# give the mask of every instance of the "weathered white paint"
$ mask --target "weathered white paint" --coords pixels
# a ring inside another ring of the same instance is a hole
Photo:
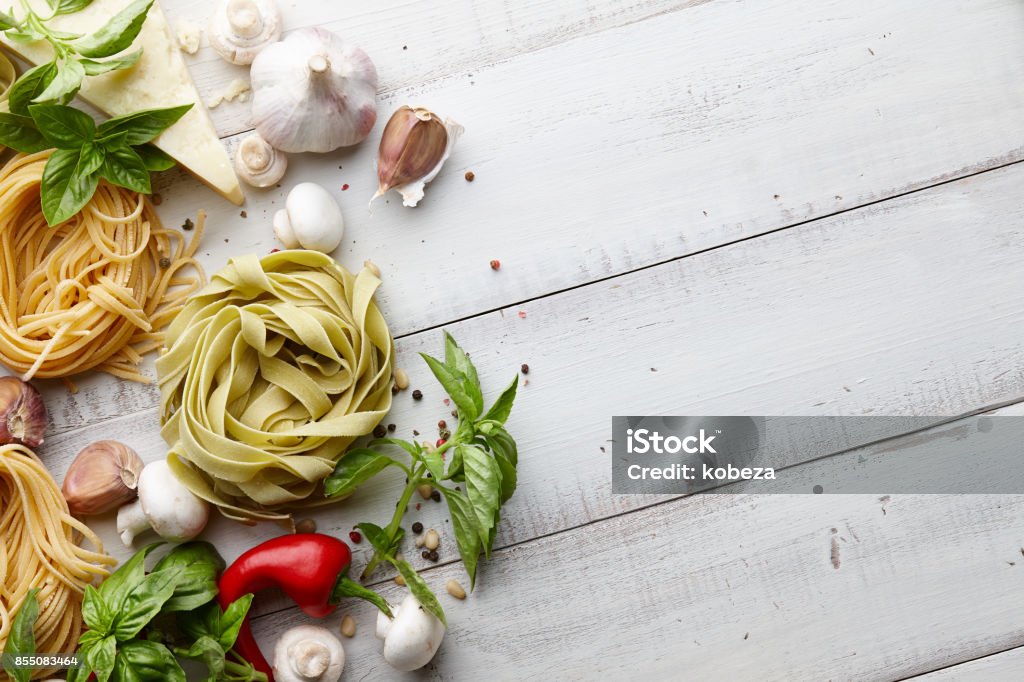
[[[1024,647],[1018,646],[1017,648],[950,667],[917,677],[911,678],[920,682],[1002,682],[1013,679],[1021,679],[1024,675]]]

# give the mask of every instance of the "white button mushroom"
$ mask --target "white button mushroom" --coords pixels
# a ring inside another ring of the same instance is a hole
[[[199,535],[207,524],[210,512],[208,503],[194,495],[174,474],[165,459],[145,465],[138,479],[138,499],[120,508],[117,515],[117,529],[123,543],[130,547],[135,537],[150,528],[165,539],[176,542],[186,541]]]
[[[430,662],[436,653],[443,639],[446,630],[442,622],[423,608],[414,595],[409,594],[399,607],[392,609],[395,618],[390,619],[382,612],[378,613],[376,628],[376,637],[385,641],[383,654],[386,661],[397,670],[406,672],[418,669]]]
[[[260,136],[254,132],[241,141],[235,155],[234,165],[237,173],[242,180],[255,187],[267,187],[281,180],[287,168],[288,162],[286,154],[275,149]]]
[[[328,630],[322,627],[310,625],[301,625],[289,629],[280,637],[275,645],[273,671],[275,679],[279,682],[337,682],[342,674],[345,662],[345,653],[342,643]]]
[[[279,13],[273,0],[223,0],[215,9],[211,19],[209,34],[211,46],[227,61],[233,64],[243,65],[250,64],[261,50],[279,39],[281,32],[281,23]]]
[[[338,247],[344,234],[344,222],[341,210],[334,198],[321,185],[307,182],[296,185],[290,192],[286,200],[285,209],[279,210],[273,218],[274,231],[280,241],[289,249],[302,248],[330,254]]]

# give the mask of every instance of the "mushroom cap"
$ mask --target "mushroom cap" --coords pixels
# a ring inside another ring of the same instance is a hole
[[[323,627],[312,625],[299,625],[288,630],[282,634],[275,645],[273,670],[275,678],[279,682],[337,682],[342,674],[345,662],[344,648],[340,640],[330,631]]]
[[[415,597],[410,593],[395,612],[395,617],[386,630],[383,654],[386,661],[397,670],[408,672],[418,669],[429,663],[436,653],[443,639],[445,632],[445,626],[440,620],[425,610]],[[380,632],[380,623],[378,619],[378,637]]]
[[[215,9],[211,18],[209,37],[211,45],[225,60],[233,64],[244,65],[250,64],[261,50],[279,39],[281,32],[281,22],[278,9],[273,0],[222,0]]]
[[[341,242],[344,232],[344,220],[339,205],[331,194],[320,185],[310,182],[297,184],[290,192],[286,200],[287,221],[296,240],[303,248],[328,253],[333,252]],[[277,230],[277,216],[275,216],[275,230]],[[285,241],[280,231],[277,235]]]
[[[242,139],[235,153],[234,164],[236,172],[243,181],[250,185],[261,188],[270,186],[278,182],[283,177],[288,165],[287,155],[275,149],[255,132]]]
[[[139,503],[154,532],[168,540],[179,542],[191,539],[199,535],[207,524],[210,511],[208,503],[194,495],[173,473],[165,459],[148,463],[143,469],[138,480]]]

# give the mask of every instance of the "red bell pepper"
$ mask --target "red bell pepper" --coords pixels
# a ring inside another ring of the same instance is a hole
[[[340,599],[344,597],[358,597],[368,600],[390,616],[390,610],[385,599],[347,577],[352,555],[347,544],[333,537],[315,533],[280,536],[265,542],[245,552],[222,574],[219,584],[219,601],[223,609],[242,596],[273,587],[281,588],[306,614],[316,618],[324,618],[335,610]],[[234,650],[273,682],[271,667],[261,652],[252,633],[248,615],[240,630]]]

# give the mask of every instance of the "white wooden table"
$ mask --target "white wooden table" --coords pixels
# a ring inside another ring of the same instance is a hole
[[[381,72],[381,123],[356,150],[293,159],[284,188],[250,192],[244,215],[181,173],[161,181],[162,216],[173,225],[205,207],[210,213],[201,260],[212,271],[231,256],[275,247],[269,220],[292,183],[311,179],[333,189],[345,212],[349,230],[337,258],[352,269],[371,257],[385,273],[379,300],[398,341],[399,359],[426,398],[398,395],[391,419],[402,436],[426,432],[448,411],[416,352],[438,352],[444,326],[471,352],[491,397],[527,362],[531,368],[509,425],[520,444],[520,483],[475,593],[460,603],[442,593],[446,579],[464,575],[440,504],[407,517],[443,531],[442,561],[423,573],[441,596],[452,626],[441,652],[421,676],[442,679],[559,679],[896,680],[1021,679],[1024,669],[1024,498],[1011,496],[893,496],[884,507],[875,496],[703,496],[680,498],[612,495],[609,440],[613,414],[865,414],[958,415],[1021,400],[1024,388],[1024,4],[1017,0],[789,0],[781,3],[728,0],[466,0],[342,2],[282,2],[286,29],[322,24],[367,49]],[[57,384],[46,388],[53,424],[43,456],[59,478],[78,449],[97,438],[122,438],[149,460],[161,457],[156,389],[89,375],[72,396]],[[468,131],[418,209],[404,209],[395,197],[365,209],[375,186],[374,158],[383,120],[402,103],[426,105],[463,123]],[[342,505],[314,514],[321,531],[344,536],[356,521],[389,519],[402,480],[384,475]],[[370,606],[356,605],[359,632],[348,646],[347,680],[392,677],[378,652]],[[201,92],[212,98],[246,70],[225,65],[205,42],[189,63]],[[219,519],[206,534],[229,559],[279,529],[242,527]],[[304,616],[273,596],[260,602],[257,629],[263,643]],[[235,102],[212,112],[229,147],[247,130],[248,105]],[[205,21],[209,0],[163,0],[171,20]],[[101,523],[108,548],[124,556],[108,520]],[[393,598],[399,589],[381,572],[375,586]],[[840,568],[831,559],[833,528],[839,539]]]

